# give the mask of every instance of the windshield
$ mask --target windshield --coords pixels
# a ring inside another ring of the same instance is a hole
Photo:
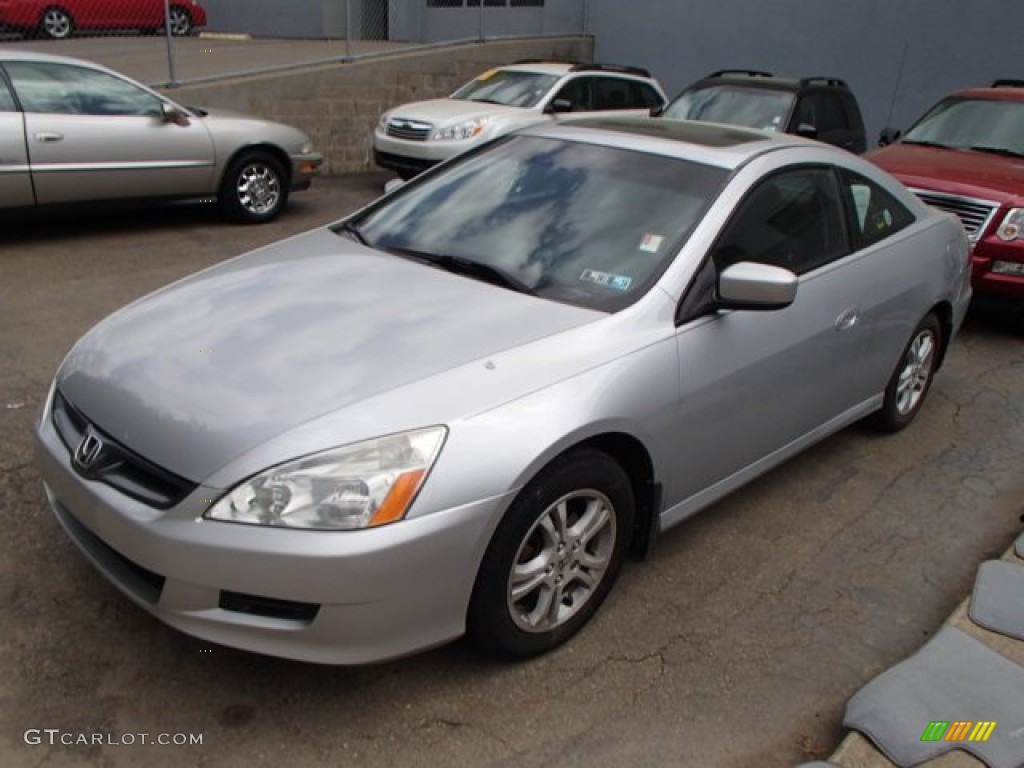
[[[682,160],[609,147],[515,135],[467,156],[443,172],[429,175],[379,203],[360,218],[335,227],[336,232],[355,225],[365,243],[374,248],[440,263],[458,260],[485,264],[491,273],[501,273],[504,285],[550,299],[604,311],[620,310],[642,296],[670,262],[728,176],[724,170]]]
[[[794,100],[794,93],[761,88],[720,85],[687,91],[683,93],[667,107],[663,115],[670,118],[705,121],[731,124],[770,131],[783,131]]]
[[[903,139],[903,143],[926,143],[961,149],[988,149],[1003,150],[1013,154],[1024,154],[1024,102],[992,99],[965,99],[955,98],[942,101],[909,130]]]
[[[548,92],[558,80],[558,76],[523,71],[496,69],[484,73],[455,92],[451,98],[460,100],[479,101],[517,107],[528,108],[537,104]]]

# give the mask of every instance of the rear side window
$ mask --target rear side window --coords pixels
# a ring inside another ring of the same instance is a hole
[[[609,77],[599,77],[594,79],[594,91],[593,110],[620,110],[642,108],[633,103],[629,81],[624,79]]]
[[[645,83],[634,81],[629,81],[631,99],[633,103],[633,108],[648,109],[658,107],[662,105],[662,99],[654,88]]]
[[[798,128],[802,125],[811,125],[820,133],[838,130],[846,130],[851,127],[846,110],[838,93],[834,93],[822,91],[809,93],[800,98],[793,121],[793,127]]]
[[[851,227],[860,247],[866,247],[878,242],[912,224],[915,219],[914,215],[888,192],[875,183],[860,175],[845,169],[840,169],[840,175],[849,203]]]

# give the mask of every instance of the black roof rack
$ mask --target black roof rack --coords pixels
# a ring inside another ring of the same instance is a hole
[[[546,63],[556,63],[567,64],[575,66],[585,63],[578,60],[574,60],[551,58],[527,58],[514,61],[511,65]]]
[[[812,77],[802,78],[799,82],[800,86],[804,87],[816,85],[821,85],[831,87],[849,88],[847,84],[844,80],[838,78],[818,76],[820,77]]]
[[[575,72],[590,71],[604,71],[622,73],[645,77],[651,77],[650,72],[644,68],[632,66],[615,64],[597,63],[578,63],[573,66],[571,71]]]
[[[1024,80],[1016,79],[997,79],[991,83],[990,87],[995,88],[1005,87],[1024,88]]]
[[[773,73],[765,71],[736,69],[725,69],[715,71],[708,75],[705,79],[709,79],[727,76],[765,77],[774,77]]]

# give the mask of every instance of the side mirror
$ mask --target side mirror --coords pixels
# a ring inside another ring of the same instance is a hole
[[[556,98],[546,106],[545,112],[550,114],[569,113],[573,111],[573,107],[572,102],[567,99]]]
[[[813,124],[807,123],[800,123],[796,128],[795,135],[810,139],[817,139],[819,134],[818,129]]]
[[[186,126],[190,124],[189,117],[185,112],[175,105],[165,102],[161,105],[162,120],[167,123],[172,123],[181,126]]]
[[[792,304],[796,297],[798,278],[793,272],[779,267],[752,262],[739,262],[728,267],[719,274],[716,301],[716,309],[755,310],[765,311],[782,309]]]
[[[900,130],[890,127],[886,127],[881,130],[878,141],[878,146],[885,146],[896,142],[901,137],[902,133]]]

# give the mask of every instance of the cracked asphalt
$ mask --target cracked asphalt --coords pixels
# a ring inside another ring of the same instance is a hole
[[[213,210],[201,207],[4,221],[0,233],[0,505],[5,525],[0,550],[0,766],[25,766],[381,766],[698,766],[714,768],[790,766],[830,754],[843,734],[840,723],[846,700],[870,678],[918,649],[970,590],[978,563],[1001,554],[1019,531],[1024,502],[1024,329],[1004,316],[972,313],[916,424],[898,435],[883,438],[855,425],[660,538],[648,562],[629,565],[597,619],[567,647],[529,663],[501,664],[481,658],[460,642],[402,661],[366,668],[328,668],[261,657],[194,640],[153,620],[103,580],[64,536],[45,504],[29,440],[33,420],[55,368],[76,338],[110,311],[178,277],[275,239],[337,218],[377,195],[385,177],[369,175],[320,180],[273,225],[248,228],[224,225]],[[134,733],[135,744],[26,744],[28,729],[56,729],[71,735],[102,733],[107,742]],[[141,745],[141,734],[201,734],[201,746]]]

